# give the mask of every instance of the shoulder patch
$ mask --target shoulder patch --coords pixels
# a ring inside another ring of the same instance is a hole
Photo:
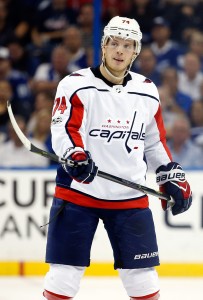
[[[68,76],[72,77],[73,76],[84,76],[78,73],[72,73]]]
[[[149,78],[145,78],[144,83],[151,83],[152,82]]]

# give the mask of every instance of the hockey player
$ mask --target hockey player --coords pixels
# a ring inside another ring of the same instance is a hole
[[[117,16],[112,18],[105,28],[102,40],[102,63],[99,67],[83,69],[69,75],[60,82],[57,89],[51,126],[53,147],[57,155],[75,161],[79,165],[71,168],[67,165],[59,166],[57,171],[55,195],[51,209],[47,243],[46,260],[50,265],[50,269],[45,278],[44,289],[44,297],[49,300],[72,299],[78,291],[80,282],[86,268],[90,263],[90,251],[92,242],[99,220],[102,220],[112,246],[114,257],[114,267],[118,271],[128,295],[133,300],[143,299],[148,300],[159,300],[159,284],[155,266],[159,265],[159,256],[152,214],[149,208],[148,196],[139,191],[96,177],[98,168],[131,181],[144,185],[148,165],[157,175],[157,182],[164,191],[173,197],[175,204],[172,209],[172,213],[176,215],[185,211],[190,207],[192,200],[191,191],[184,172],[178,163],[173,162],[165,141],[165,131],[162,118],[159,97],[156,87],[150,79],[130,71],[131,65],[140,52],[142,35],[138,23],[133,19]],[[165,211],[168,203],[162,200],[162,206]]]

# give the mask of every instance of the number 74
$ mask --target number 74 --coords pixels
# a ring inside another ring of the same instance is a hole
[[[59,97],[55,99],[55,104],[52,115],[53,117],[54,115],[58,109],[59,112],[60,110],[60,112],[62,115],[67,108],[66,101],[66,100],[65,96],[61,96],[63,97]]]

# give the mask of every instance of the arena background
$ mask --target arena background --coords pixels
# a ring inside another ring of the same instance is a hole
[[[48,168],[43,170],[24,169],[20,170],[13,169],[3,170],[0,171],[0,210],[1,214],[0,221],[0,275],[44,275],[48,269],[48,265],[44,263],[46,240],[47,226],[40,228],[40,226],[48,222],[48,217],[52,196],[54,190],[55,170]],[[154,217],[160,253],[161,265],[157,270],[160,276],[203,276],[203,241],[202,237],[203,231],[203,171],[199,170],[187,170],[187,175],[193,191],[194,199],[193,204],[190,210],[182,215],[173,217],[170,212],[164,213],[161,208],[160,200],[150,196],[150,205],[152,209]],[[116,276],[117,272],[113,268],[113,262],[112,253],[102,224],[100,224],[95,237],[92,249],[91,266],[87,268],[86,275],[101,276]],[[101,31],[100,17],[101,1],[95,0],[94,43],[94,64],[97,65],[99,61],[100,43],[101,37],[97,34]],[[154,174],[149,174],[147,180],[147,185],[152,188],[157,189]]]

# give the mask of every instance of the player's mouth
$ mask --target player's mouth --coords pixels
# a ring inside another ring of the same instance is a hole
[[[116,61],[118,63],[122,63],[124,60],[123,59],[115,58],[114,57],[114,61]]]

